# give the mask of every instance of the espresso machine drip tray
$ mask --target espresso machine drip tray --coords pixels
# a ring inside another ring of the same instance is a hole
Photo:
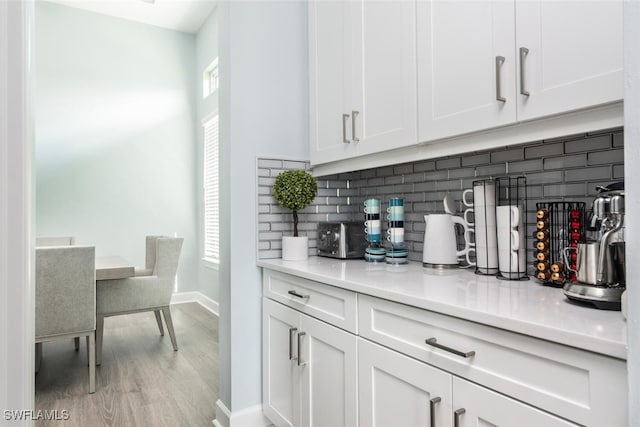
[[[585,303],[591,304],[599,309],[608,310],[621,310],[621,296],[625,289],[625,285],[610,285],[606,284],[600,285],[589,285],[576,282],[565,283],[563,288],[563,292],[570,300],[579,301]]]

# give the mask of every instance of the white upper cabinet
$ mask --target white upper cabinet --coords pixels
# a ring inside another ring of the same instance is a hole
[[[428,1],[418,3],[418,77],[419,99],[419,141],[424,142],[618,101],[623,98],[622,59],[622,2],[616,0],[587,2],[534,0],[498,1],[464,1],[460,2]]]
[[[540,1],[516,1],[516,46],[518,57],[518,120],[526,120],[611,102],[623,99],[623,1]],[[521,94],[528,91],[528,96]]]
[[[309,33],[310,115],[311,163],[319,163],[352,156],[354,147],[350,142],[351,137],[352,73],[351,25],[353,6],[352,2],[327,1],[329,2],[313,1],[309,3]]]
[[[511,123],[516,120],[516,101],[514,96],[515,78],[515,59],[513,46],[515,37],[513,2],[499,1],[418,1],[418,57],[419,123],[419,140],[425,141]]]
[[[353,110],[360,113],[351,119],[355,122],[355,132],[351,140],[356,143],[358,155],[387,150],[417,144],[416,35],[416,2],[408,0],[398,1],[376,1],[367,0],[355,3],[360,9],[361,18],[353,23],[354,49]]]
[[[311,163],[316,164],[417,144],[416,33],[416,1],[356,1],[310,1],[309,6],[310,79],[310,113]]]
[[[464,138],[479,131],[500,128],[506,132],[515,124],[539,119],[534,124],[554,116],[623,100],[622,0],[455,0],[354,0],[350,1],[310,0],[309,5],[310,126],[311,164],[326,167],[327,163],[379,153],[374,164],[384,164],[385,151],[453,137]],[[556,129],[563,131],[562,120],[573,123],[574,131],[595,130],[592,119],[583,118],[579,128],[566,116],[554,124]]]

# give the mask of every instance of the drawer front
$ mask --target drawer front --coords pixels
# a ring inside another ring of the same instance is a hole
[[[274,271],[263,269],[263,293],[265,297],[272,299],[352,333],[357,333],[357,295],[353,292],[317,282]]]
[[[359,298],[359,320],[360,336],[394,349],[457,375],[584,425],[627,425],[627,396],[626,365],[624,361],[444,315],[388,301],[362,295]]]

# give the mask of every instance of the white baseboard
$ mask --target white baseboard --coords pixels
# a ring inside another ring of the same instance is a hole
[[[219,306],[218,302],[197,291],[192,291],[188,292],[182,292],[172,293],[171,304],[177,304],[191,302],[197,302],[206,309],[210,311],[217,316],[219,316]]]
[[[216,419],[212,422],[214,427],[263,427],[272,426],[272,424],[263,416],[261,404],[255,405],[232,413],[220,399],[216,403]]]

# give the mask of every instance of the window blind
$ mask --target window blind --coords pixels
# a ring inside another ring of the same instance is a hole
[[[205,237],[204,258],[209,261],[219,262],[219,240],[220,236],[219,215],[219,139],[218,114],[203,123],[204,131],[204,165],[203,170],[204,206],[204,225]]]

